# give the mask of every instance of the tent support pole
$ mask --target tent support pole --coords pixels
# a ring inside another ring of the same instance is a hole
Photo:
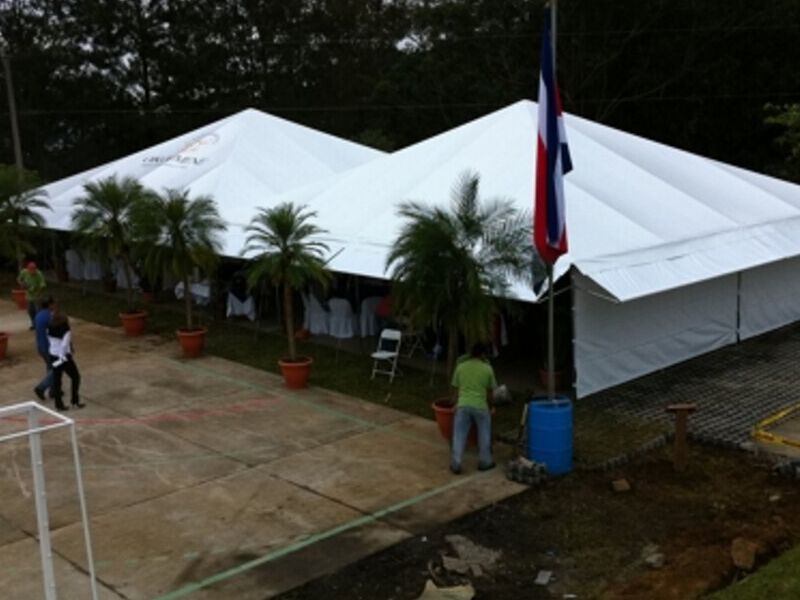
[[[737,273],[737,282],[736,305],[736,342],[739,343],[741,342],[741,334],[740,336],[741,328],[741,287],[742,275],[741,271]]]
[[[550,401],[555,401],[554,345],[554,294],[553,265],[547,264],[548,290],[548,330],[547,334],[548,338],[547,347],[547,379],[548,397]]]

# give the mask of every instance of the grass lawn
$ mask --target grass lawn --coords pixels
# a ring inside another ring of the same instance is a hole
[[[707,597],[708,600],[792,600],[800,598],[800,547],[795,547],[778,557],[759,569],[756,573],[739,583],[726,588]]]
[[[430,402],[448,394],[449,386],[443,372],[443,363],[433,379],[429,371],[402,364],[403,375],[390,384],[386,378],[370,379],[371,361],[367,354],[374,344],[374,340],[365,340],[364,354],[355,354],[316,342],[312,340],[298,340],[298,353],[313,356],[314,362],[309,383],[427,418],[433,418]],[[591,465],[641,445],[664,431],[660,427],[648,422],[631,420],[621,423],[616,416],[576,402],[574,410],[574,432],[575,462],[579,465]],[[284,335],[257,329],[247,323],[211,318],[207,310],[201,308],[197,313],[197,322],[209,328],[206,351],[218,356],[272,372],[278,372],[277,360],[285,355],[287,343]],[[119,313],[126,308],[124,295],[104,293],[96,282],[86,285],[48,281],[48,292],[56,297],[68,315],[107,326],[120,327]],[[153,304],[138,304],[148,312],[147,331],[175,340],[175,330],[184,325],[183,303],[172,298]],[[510,405],[498,406],[494,421],[494,431],[503,439],[515,439],[521,414],[521,402],[515,402]],[[0,289],[14,287],[13,275],[3,272],[0,276]],[[525,390],[512,390],[513,398],[525,398]]]

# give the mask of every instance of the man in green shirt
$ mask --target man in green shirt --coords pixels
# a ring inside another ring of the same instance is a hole
[[[18,283],[26,292],[26,299],[28,303],[28,312],[31,322],[30,330],[35,330],[35,318],[37,310],[37,303],[43,292],[46,287],[46,282],[43,274],[39,271],[35,262],[29,261],[25,268],[21,270],[17,278]]]
[[[469,357],[459,363],[454,371],[451,383],[457,404],[454,420],[450,470],[455,474],[461,473],[461,462],[467,439],[472,423],[476,426],[478,434],[479,460],[478,469],[482,471],[495,467],[492,456],[491,443],[491,420],[490,411],[493,390],[497,385],[493,369],[488,362],[486,346],[478,342],[471,350]]]

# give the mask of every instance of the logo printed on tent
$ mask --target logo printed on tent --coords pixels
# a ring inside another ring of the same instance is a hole
[[[207,161],[207,157],[193,156],[210,146],[216,145],[219,141],[219,135],[215,133],[210,133],[191,140],[180,150],[174,154],[166,156],[147,156],[142,158],[142,163],[147,165],[160,164],[184,168],[188,166],[198,166]]]

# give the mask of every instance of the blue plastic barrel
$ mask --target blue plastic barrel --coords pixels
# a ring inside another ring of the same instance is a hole
[[[570,472],[572,468],[572,404],[569,398],[557,395],[553,400],[545,397],[534,398],[528,403],[527,424],[527,450],[528,458],[545,465],[549,474],[558,475]]]

